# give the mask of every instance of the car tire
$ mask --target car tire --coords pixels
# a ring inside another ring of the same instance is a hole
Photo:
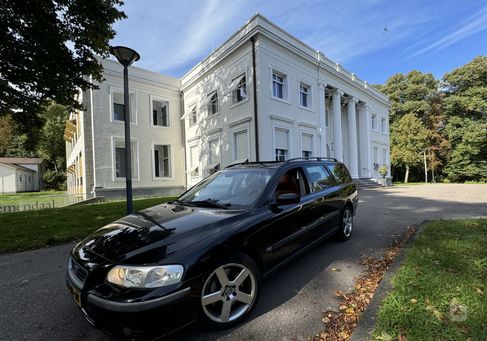
[[[260,294],[261,284],[261,277],[259,269],[255,262],[249,257],[243,254],[237,254],[225,259],[226,260],[217,264],[206,278],[201,290],[200,301],[201,313],[203,321],[211,327],[221,329],[233,326],[244,320],[250,313],[255,306]]]
[[[341,213],[340,217],[339,228],[336,235],[339,241],[347,241],[351,236],[353,232],[353,211],[351,207],[347,205],[348,206],[345,206]]]

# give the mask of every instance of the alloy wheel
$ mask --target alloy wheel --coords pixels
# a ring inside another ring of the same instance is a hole
[[[353,217],[352,213],[350,209],[345,209],[345,211],[343,213],[343,232],[344,236],[348,238],[351,235],[353,227]]]
[[[203,311],[208,318],[215,322],[223,324],[234,321],[250,310],[256,298],[256,278],[252,271],[244,265],[236,263],[229,263],[219,267],[211,273],[204,284],[201,297],[201,302]]]

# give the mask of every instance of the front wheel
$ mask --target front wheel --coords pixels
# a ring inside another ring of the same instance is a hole
[[[201,294],[201,304],[203,319],[209,324],[216,327],[223,328],[229,327],[239,323],[247,316],[255,305],[260,291],[261,281],[258,267],[252,259],[244,255],[236,255],[223,262],[213,270],[207,278],[203,286]]]
[[[353,231],[353,213],[352,209],[348,206],[346,206],[343,210],[341,216],[339,228],[337,232],[337,236],[339,240],[344,241],[348,240],[351,236]]]

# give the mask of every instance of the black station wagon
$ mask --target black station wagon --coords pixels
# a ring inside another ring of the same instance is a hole
[[[329,236],[335,235],[340,241],[349,239],[353,230],[353,218],[358,204],[357,189],[345,165],[332,159],[314,157],[293,159],[282,162],[250,162],[232,165],[206,178],[183,194],[175,201],[158,205],[122,218],[100,229],[76,245],[70,254],[67,272],[67,285],[75,301],[88,321],[98,328],[132,338],[152,333],[162,334],[182,327],[198,319],[217,327],[227,327],[241,322],[258,302],[263,278],[280,268],[293,258]]]

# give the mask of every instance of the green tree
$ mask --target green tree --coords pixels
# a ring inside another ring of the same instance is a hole
[[[44,175],[43,180],[48,188],[57,189],[63,189],[66,178],[65,174],[66,158],[65,142],[63,138],[63,133],[66,121],[69,117],[69,112],[67,108],[61,105],[52,102],[49,106],[44,109],[40,115],[45,122],[42,129],[37,150],[37,156],[44,158],[47,162],[48,169]]]
[[[14,134],[14,124],[9,114],[5,116],[0,116],[0,156],[4,156],[13,138]]]
[[[41,131],[41,137],[38,146],[37,152],[38,156],[45,159],[52,167],[56,171],[64,169],[66,162],[66,157],[65,142],[63,138],[63,132],[67,121],[69,117],[69,113],[66,107],[56,103],[52,103],[43,111],[41,115],[45,121],[45,123]]]
[[[35,157],[35,152],[31,150],[27,147],[28,141],[29,140],[27,135],[23,134],[19,135],[14,135],[6,151],[5,156],[10,157]]]
[[[428,144],[429,132],[419,118],[413,113],[409,113],[404,115],[398,120],[391,125],[391,162],[393,166],[405,168],[405,177],[404,182],[408,182],[410,168],[421,163],[423,152]]]
[[[451,155],[451,159],[445,169],[449,179],[456,182],[462,182],[468,180],[483,181],[487,181],[487,122],[481,122],[470,118],[452,117],[448,123],[447,130],[450,140],[454,147]]]
[[[452,147],[451,157],[445,170],[452,181],[487,180],[487,60],[487,56],[480,56],[463,66],[454,70],[443,77],[443,84],[446,97],[444,101],[444,111],[448,121],[446,128]]]
[[[445,129],[445,119],[443,112],[442,94],[439,90],[439,81],[435,79],[431,73],[424,73],[414,70],[406,74],[395,74],[388,79],[384,85],[377,86],[379,90],[389,97],[391,105],[390,114],[390,120],[391,126],[405,115],[413,112],[422,122],[429,131],[429,137],[427,142],[428,152],[428,168],[434,174],[440,172],[442,168],[448,160],[451,146],[446,136]]]
[[[109,51],[108,41],[116,35],[112,26],[115,21],[127,16],[117,8],[124,3],[119,0],[35,0],[1,0],[0,5],[0,39],[1,43],[0,54],[0,113],[10,113],[20,126],[27,127],[33,123],[39,125],[36,115],[40,110],[41,106],[51,100],[64,105],[71,109],[80,109],[80,105],[74,97],[81,89],[95,88],[91,80],[102,81],[102,66],[95,56],[107,56]]]

